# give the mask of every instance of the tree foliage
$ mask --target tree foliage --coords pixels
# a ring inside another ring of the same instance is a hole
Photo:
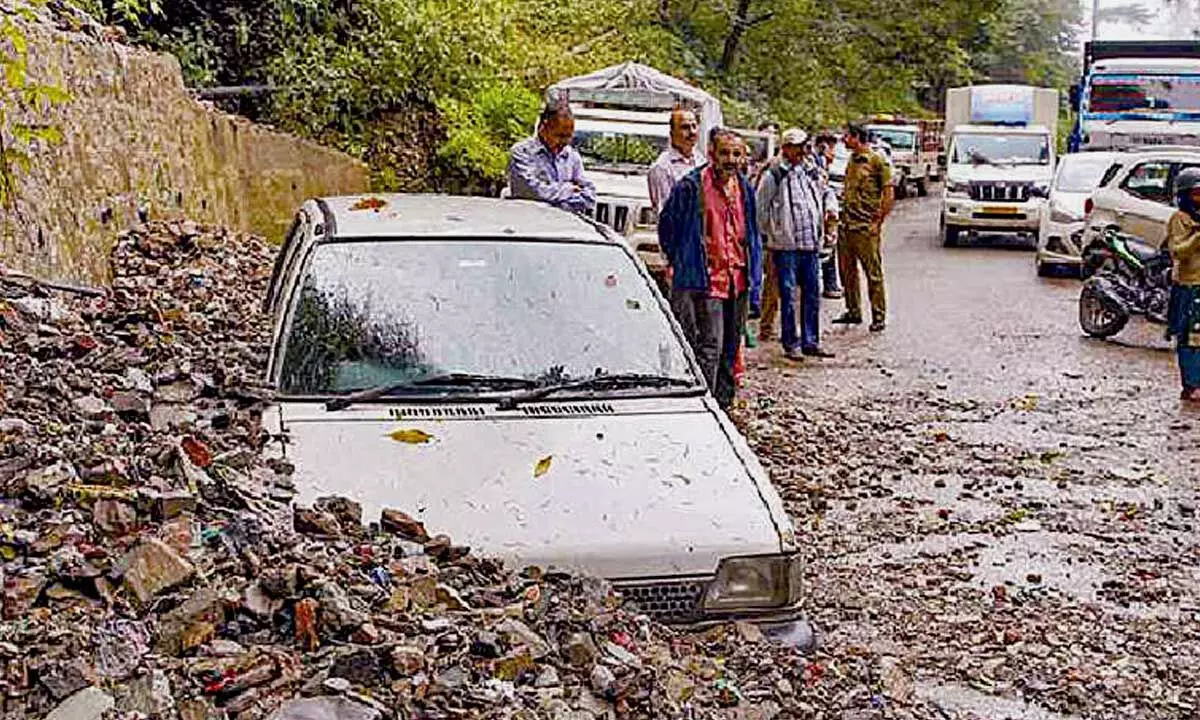
[[[643,62],[685,78],[724,98],[730,120],[747,124],[769,119],[785,124],[824,125],[876,111],[938,112],[946,88],[970,82],[1001,81],[1065,86],[1077,64],[1074,45],[1081,11],[1074,0],[915,0],[882,4],[871,0],[201,0],[158,4],[157,0],[85,0],[99,5],[107,20],[122,23],[137,41],[176,53],[193,85],[267,84],[277,89],[266,97],[239,101],[236,110],[372,158],[395,157],[372,146],[381,125],[408,111],[436,113],[442,128],[429,137],[411,137],[413,145],[431,145],[428,186],[442,186],[446,178],[474,176],[490,182],[502,177],[508,144],[530,130],[542,90],[555,80],[628,60]],[[402,177],[398,169],[376,177]]]

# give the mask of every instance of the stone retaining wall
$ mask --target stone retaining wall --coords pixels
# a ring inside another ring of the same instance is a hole
[[[297,207],[306,197],[366,191],[368,182],[367,166],[349,156],[218,111],[192,98],[185,90],[176,58],[35,25],[28,25],[30,79],[64,88],[72,98],[36,115],[15,113],[8,121],[49,121],[63,132],[62,142],[27,149],[33,161],[29,171],[16,170],[17,193],[9,208],[0,208],[0,264],[49,279],[102,284],[108,279],[107,252],[117,232],[137,221],[139,209],[152,218],[186,217],[280,239]],[[7,145],[13,141],[9,127],[0,127]],[[11,110],[13,98],[0,98]]]

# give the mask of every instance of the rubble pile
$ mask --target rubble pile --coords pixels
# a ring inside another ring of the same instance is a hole
[[[870,706],[870,691],[850,672],[827,673],[821,659],[767,645],[757,628],[738,624],[688,636],[642,617],[601,581],[509,569],[474,554],[398,509],[366,520],[350,498],[323,498],[312,507],[295,507],[287,462],[265,457],[260,416],[269,395],[260,385],[269,331],[260,312],[274,249],[258,239],[188,223],[155,223],[123,235],[113,253],[113,288],[102,294],[62,293],[14,275],[0,273],[0,696],[4,718],[279,718],[286,720],[370,720],[387,718],[816,717],[824,707]]]

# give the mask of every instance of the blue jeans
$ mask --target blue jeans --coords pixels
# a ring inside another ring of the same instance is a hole
[[[819,347],[820,260],[817,251],[772,251],[779,287],[782,326],[781,339],[785,351],[815,349]],[[799,286],[801,293],[801,305],[800,332],[797,338],[795,299],[795,290]]]

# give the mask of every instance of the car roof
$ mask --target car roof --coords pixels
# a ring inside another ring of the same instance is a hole
[[[1182,146],[1158,146],[1151,149],[1132,149],[1114,154],[1116,158],[1130,158],[1130,162],[1138,162],[1147,160],[1166,159],[1176,159],[1181,156],[1193,156],[1189,159],[1200,160],[1200,147]]]
[[[990,125],[962,124],[954,127],[953,133],[964,133],[973,134],[992,133],[1015,134],[1044,135],[1048,132],[1048,128],[1041,126],[1009,125]]]
[[[608,244],[619,244],[618,238],[590,219],[536,201],[428,194],[372,194],[318,198],[317,202],[331,227],[324,243],[350,239],[451,237],[458,238],[500,238],[554,240]]]

